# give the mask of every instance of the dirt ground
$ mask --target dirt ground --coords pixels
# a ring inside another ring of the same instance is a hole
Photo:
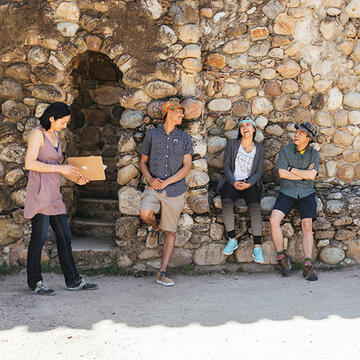
[[[62,275],[45,274],[44,280],[58,292],[54,297],[43,297],[32,294],[27,291],[24,273],[0,276],[0,360],[77,359],[95,360],[110,359],[263,359],[270,360],[293,359],[360,360],[360,267],[336,272],[320,272],[318,282],[311,283],[303,280],[300,272],[295,272],[287,279],[275,273],[226,275],[176,276],[176,286],[168,288],[157,285],[152,277],[137,278],[131,277],[110,277],[100,276],[87,279],[99,283],[98,291],[69,292],[65,290]]]

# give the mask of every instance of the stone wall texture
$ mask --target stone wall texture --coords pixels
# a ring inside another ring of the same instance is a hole
[[[75,254],[80,267],[102,267],[116,261],[120,267],[134,271],[153,271],[159,267],[162,246],[152,250],[144,247],[148,228],[139,219],[140,196],[145,184],[139,169],[139,148],[145,133],[161,122],[160,106],[169,96],[179,99],[186,109],[183,129],[192,136],[194,148],[193,168],[187,177],[188,193],[176,239],[176,246],[170,267],[193,265],[204,268],[247,268],[251,262],[252,241],[248,213],[244,203],[240,202],[236,206],[237,234],[243,240],[233,257],[225,258],[221,252],[226,243],[221,215],[221,200],[214,190],[222,171],[222,161],[226,140],[237,136],[238,118],[251,114],[257,125],[257,139],[265,146],[265,168],[263,178],[266,192],[262,202],[265,264],[275,264],[275,255],[269,232],[269,215],[279,190],[275,165],[280,147],[292,141],[296,123],[308,121],[318,126],[319,136],[313,146],[319,151],[321,160],[320,172],[316,180],[318,217],[314,225],[315,246],[313,256],[321,264],[360,264],[360,0],[354,0],[218,0],[214,1],[196,0],[141,0],[137,1],[105,0],[48,1],[44,17],[53,24],[50,32],[42,32],[35,28],[26,29],[23,42],[0,53],[0,264],[24,265],[31,224],[22,218],[27,177],[24,165],[27,136],[48,104],[54,101],[65,101],[74,109],[73,124],[62,135],[64,154],[93,154],[95,150],[109,160],[119,208],[115,226],[116,246],[110,251],[101,252],[89,251]],[[288,253],[297,261],[303,261],[300,221],[295,210],[282,226]],[[76,205],[77,189],[65,180],[62,187],[70,218]],[[24,10],[21,1],[1,1],[0,16]],[[44,252],[44,261],[55,261],[56,252],[49,245]],[[0,32],[2,38],[12,35],[2,28]]]

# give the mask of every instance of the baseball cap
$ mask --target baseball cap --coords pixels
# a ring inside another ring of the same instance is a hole
[[[162,118],[164,118],[168,111],[171,110],[171,111],[175,110],[180,109],[184,110],[184,108],[178,101],[170,100],[168,101],[166,101],[161,107],[162,114]]]
[[[317,129],[310,123],[309,122],[305,122],[301,124],[295,124],[295,129],[299,129],[305,131],[310,138],[312,142],[313,141],[314,141],[316,137],[317,133]]]

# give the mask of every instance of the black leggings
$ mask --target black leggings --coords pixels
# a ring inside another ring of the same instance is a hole
[[[262,218],[260,204],[260,190],[257,184],[243,191],[235,189],[235,187],[229,183],[225,183],[221,191],[222,209],[222,217],[229,238],[235,238],[234,204],[237,199],[242,198],[244,199],[249,210],[251,226],[255,244],[261,244],[262,228]]]

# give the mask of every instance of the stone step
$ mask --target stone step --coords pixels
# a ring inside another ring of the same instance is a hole
[[[102,198],[117,199],[119,186],[116,181],[103,180],[105,181],[92,181],[87,184],[83,186],[78,186],[78,194],[79,198]]]
[[[75,236],[72,240],[72,248],[74,252],[77,251],[89,251],[87,250],[96,251],[111,251],[115,249],[116,249],[116,247],[115,238],[108,238],[102,239],[91,237],[81,237]]]
[[[72,232],[75,236],[86,237],[91,237],[99,239],[111,238],[115,238],[115,220],[106,219],[98,218],[78,218],[74,217],[76,218],[72,218],[71,224],[71,228]]]
[[[79,218],[98,218],[112,220],[116,220],[119,216],[119,207],[117,199],[109,198],[78,198],[77,202],[76,217]]]

